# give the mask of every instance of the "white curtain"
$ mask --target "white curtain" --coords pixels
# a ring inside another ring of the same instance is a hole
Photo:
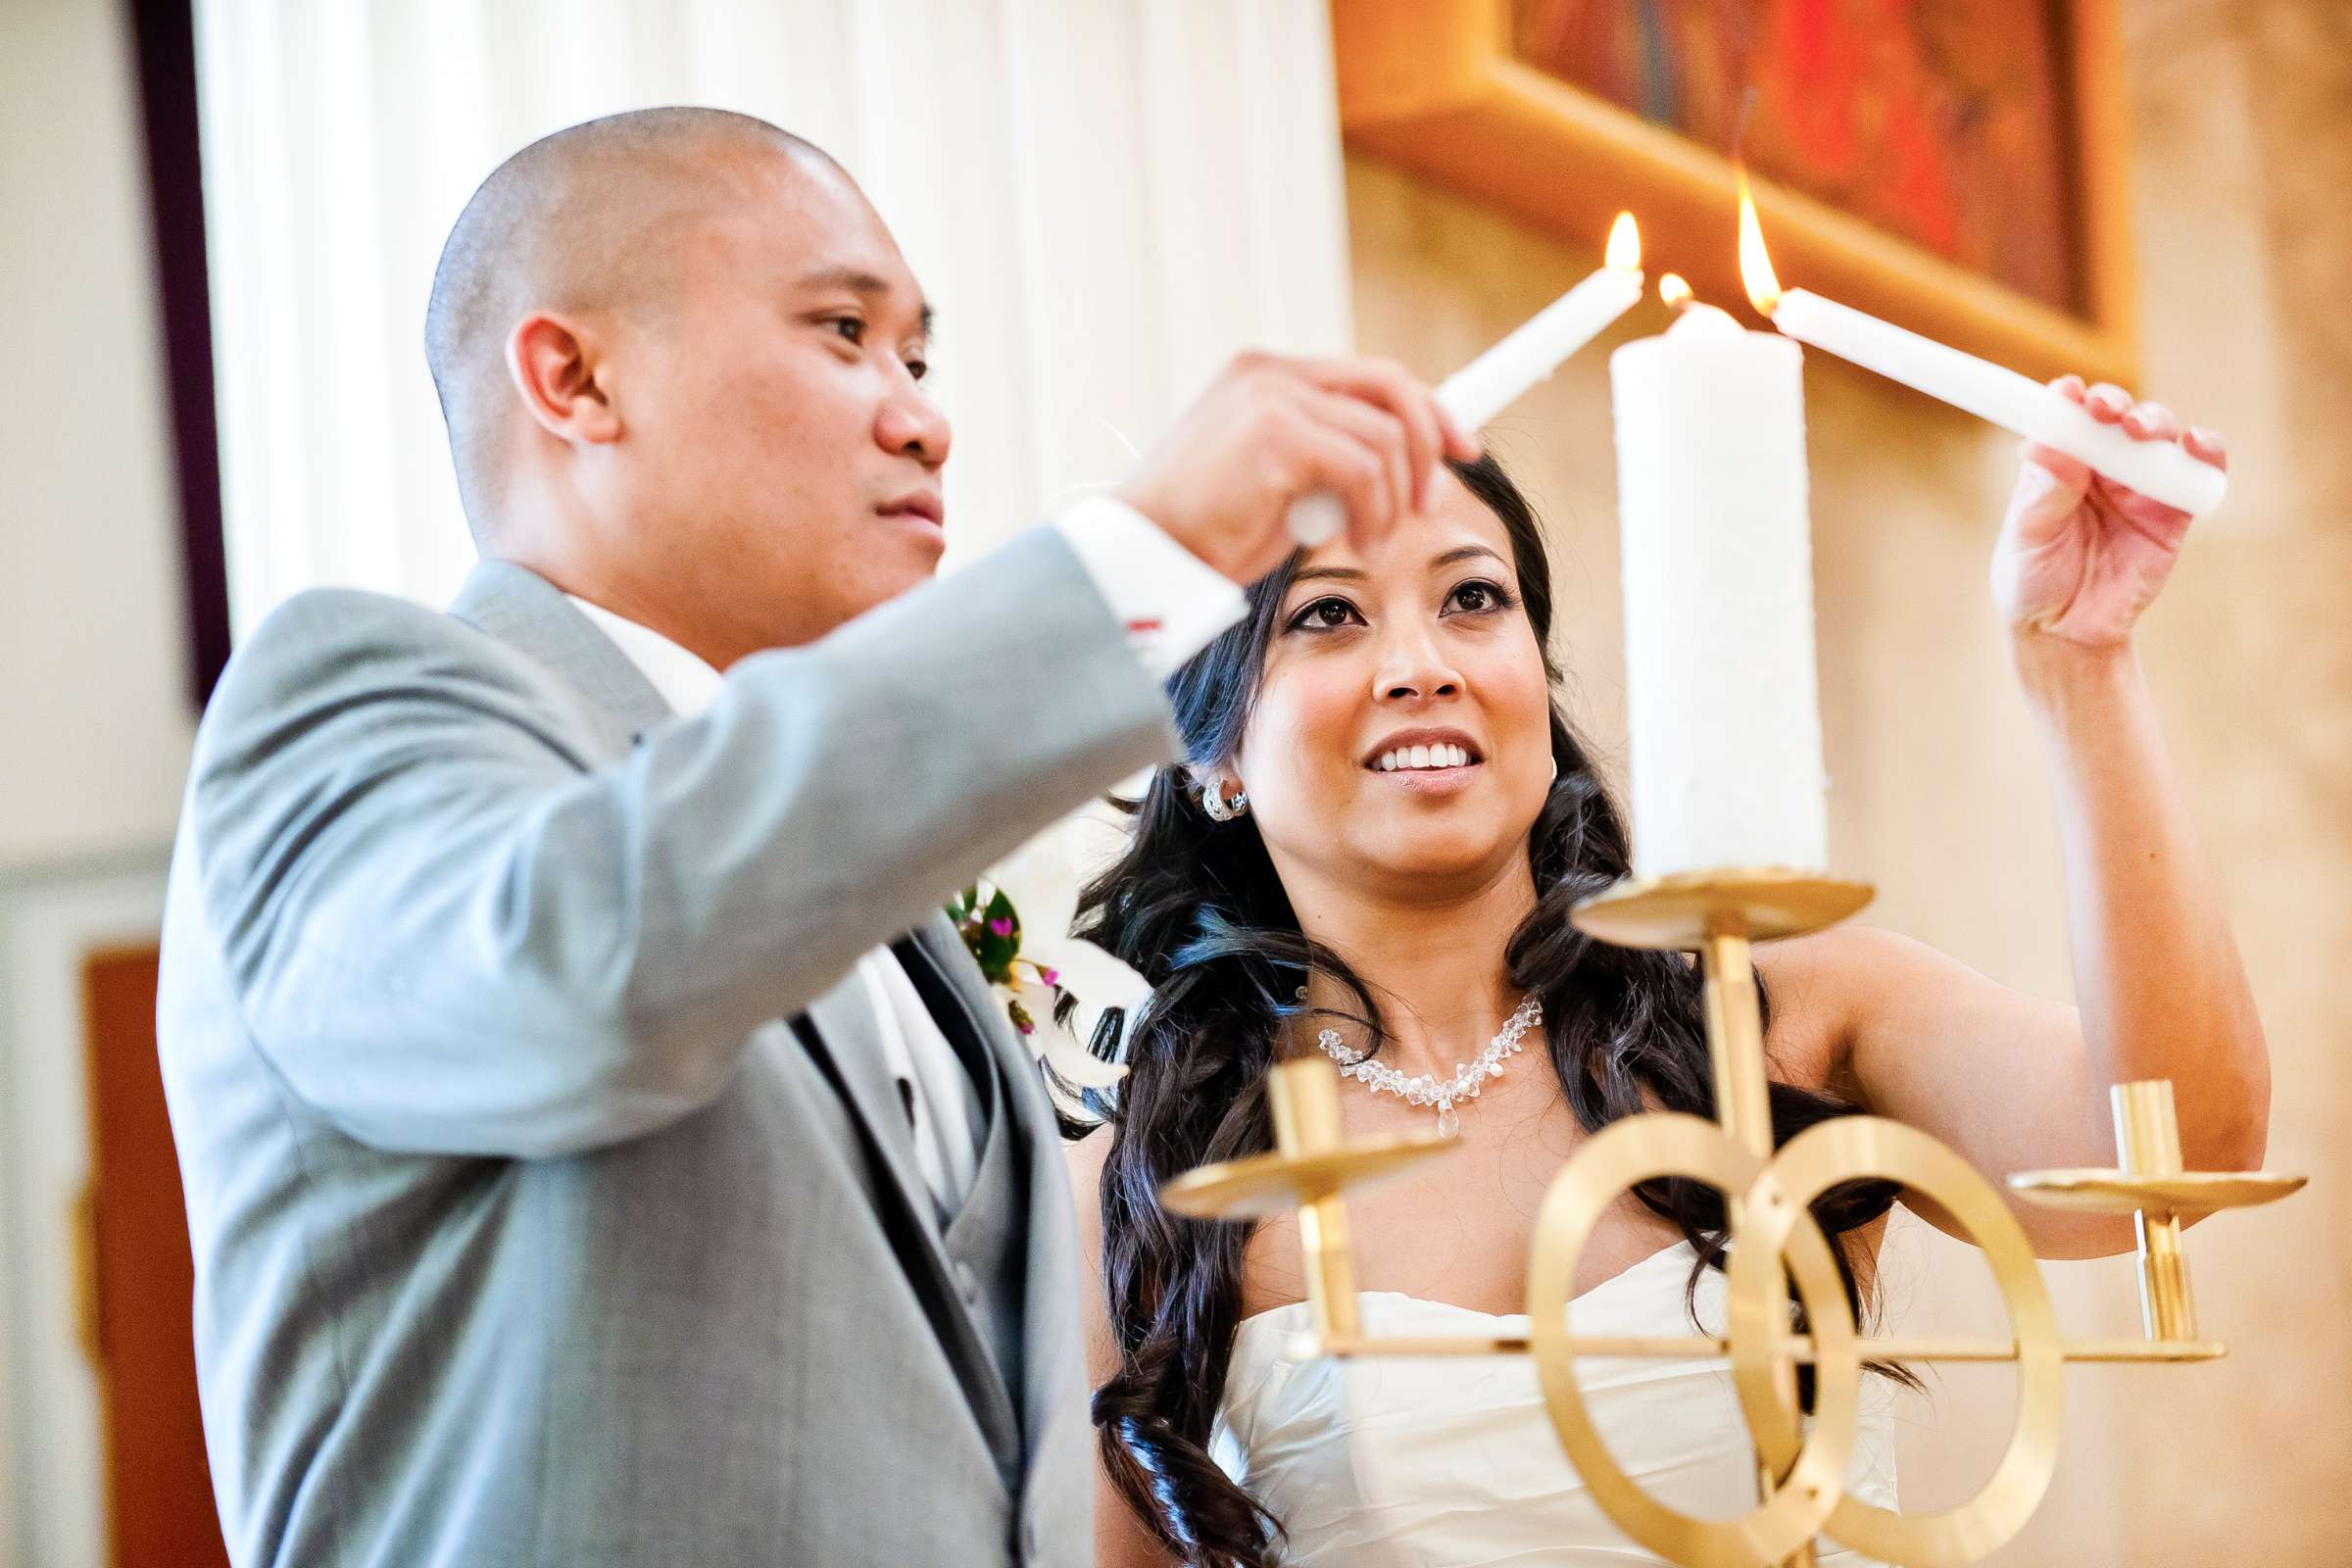
[[[1011,533],[1085,486],[1116,479],[1231,351],[1246,344],[1331,353],[1349,340],[1346,233],[1325,0],[198,0],[201,98],[231,593],[240,631],[299,588],[332,582],[443,601],[471,562],[420,345],[422,312],[441,241],[476,182],[506,155],[551,129],[626,107],[692,101],[757,114],[818,141],[853,171],[891,225],[940,313],[936,385],[958,437],[947,479],[956,550],[967,555]]]

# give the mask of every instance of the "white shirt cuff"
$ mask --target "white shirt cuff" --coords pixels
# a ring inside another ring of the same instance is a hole
[[[1105,494],[1080,500],[1057,516],[1054,523],[1118,619],[1127,627],[1131,647],[1154,678],[1163,679],[1248,612],[1244,590],[1175,541],[1140,512]]]

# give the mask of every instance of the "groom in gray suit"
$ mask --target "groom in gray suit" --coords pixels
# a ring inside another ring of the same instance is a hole
[[[743,117],[673,109],[595,121],[527,147],[486,180],[455,226],[436,276],[425,335],[468,517],[485,558],[448,613],[352,591],[301,595],[246,640],[203,722],[172,877],[159,1031],[198,1265],[197,1339],[209,1446],[230,1551],[242,1568],[686,1568],[1087,1562],[1090,1472],[1074,1316],[1080,1282],[1054,1124],[1032,1067],[939,905],[990,861],[1123,775],[1175,755],[1159,676],[1243,612],[1238,587],[1283,558],[1285,506],[1311,489],[1340,492],[1362,549],[1420,497],[1439,455],[1472,450],[1408,376],[1368,361],[1237,360],[1117,496],[1092,499],[936,584],[949,427],[920,388],[930,313],[886,228],[842,170],[809,145]]]

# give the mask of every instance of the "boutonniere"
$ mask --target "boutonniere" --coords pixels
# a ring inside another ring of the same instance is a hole
[[[1150,988],[1134,970],[1104,950],[1067,934],[1075,916],[1079,869],[1049,841],[1036,841],[952,899],[946,909],[1007,1014],[1008,1020],[1045,1068],[1049,1090],[1060,1109],[1083,1116],[1088,1110],[1076,1096],[1116,1086],[1128,1069],[1090,1048],[1112,1007],[1130,1019],[1148,997]],[[1096,1048],[1115,1054],[1120,1043],[1114,1035]]]

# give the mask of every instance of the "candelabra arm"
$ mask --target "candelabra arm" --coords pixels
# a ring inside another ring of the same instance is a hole
[[[1334,1188],[1299,1204],[1298,1212],[1311,1328],[1319,1339],[1354,1339],[1362,1333],[1345,1198]],[[1274,1066],[1269,1076],[1268,1088],[1278,1152],[1290,1156],[1328,1154],[1341,1147],[1338,1078],[1326,1061],[1303,1058]]]
[[[2196,1339],[2196,1318],[2180,1238],[2180,1221],[2178,1212],[2142,1207],[2133,1217],[2145,1335],[2153,1342],[2187,1341]],[[2180,1176],[2183,1170],[2173,1087],[2168,1079],[2114,1084],[2110,1095],[2120,1168],[2126,1178],[2135,1180]]]
[[[1719,1125],[1732,1143],[1763,1160],[1773,1156],[1773,1141],[1761,1025],[1761,1012],[1746,923],[1738,910],[1720,910],[1708,919],[1701,947],[1703,1004]],[[1775,1382],[1787,1420],[1756,1436],[1758,1496],[1766,1500],[1788,1477],[1801,1452],[1802,1435],[1795,1362],[1785,1359],[1775,1363]],[[1735,1247],[1744,1223],[1739,1197],[1727,1195],[1727,1227]],[[1808,1542],[1783,1560],[1784,1568],[1812,1568],[1817,1556]],[[1786,1293],[1781,1294],[1774,1315],[1787,1321]]]

